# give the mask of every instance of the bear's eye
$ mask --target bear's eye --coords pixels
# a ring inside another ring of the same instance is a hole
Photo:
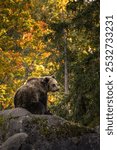
[[[53,84],[51,85],[54,87],[57,85]]]

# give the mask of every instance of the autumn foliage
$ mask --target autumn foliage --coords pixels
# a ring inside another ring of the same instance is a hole
[[[56,94],[49,94],[49,106],[54,113],[61,116],[71,120],[79,121],[83,124],[88,125],[93,123],[99,122],[99,33],[100,29],[99,18],[99,0],[89,1],[75,0],[43,0],[6,0],[4,1],[0,1],[0,73],[0,110],[14,107],[13,102],[13,98],[16,91],[29,77],[34,76],[40,77],[41,76],[55,74],[60,85],[62,89]],[[65,88],[67,88],[67,95],[65,92]],[[67,81],[67,84],[64,82]]]

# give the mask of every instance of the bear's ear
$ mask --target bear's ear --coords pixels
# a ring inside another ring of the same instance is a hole
[[[50,76],[55,79],[55,76],[53,75]]]
[[[48,77],[45,77],[41,78],[41,83],[45,85],[46,84],[49,82],[49,78]]]
[[[44,80],[47,84],[48,83],[50,78],[49,77],[45,77]]]

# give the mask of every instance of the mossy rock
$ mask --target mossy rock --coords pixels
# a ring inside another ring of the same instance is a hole
[[[74,137],[78,137],[84,134],[84,133],[88,133],[95,132],[91,129],[89,129],[85,127],[81,127],[77,124],[72,122],[69,122],[57,116],[41,115],[32,115],[26,119],[24,119],[24,125],[25,129],[24,127],[25,132],[29,132],[35,128],[36,128],[37,133],[40,134],[45,137],[52,140],[52,139],[54,140],[56,138],[61,138]]]
[[[81,126],[80,125],[76,123],[70,122],[60,117],[53,115],[34,115],[30,113],[26,110],[21,108],[15,108],[17,109],[8,110],[0,112],[0,131],[1,129],[0,136],[0,144],[3,143],[9,138],[18,133],[26,133],[28,136],[27,141],[29,142],[25,144],[30,144],[34,149],[49,150],[53,149],[54,150],[81,150],[78,147],[81,141],[82,137],[87,136],[85,137],[90,138],[90,136],[96,134],[96,137],[95,136],[93,137],[97,139],[93,141],[96,141],[98,146],[96,147],[99,147],[99,134],[97,137],[97,134],[93,131],[95,130],[91,129]],[[83,142],[82,146],[86,145]],[[89,144],[90,150],[92,150],[90,146],[91,144],[90,145]]]

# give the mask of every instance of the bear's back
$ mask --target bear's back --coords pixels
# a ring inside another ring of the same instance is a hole
[[[43,81],[44,81],[44,78],[40,77],[42,78],[38,78],[34,77],[33,78],[29,78],[26,83],[27,86],[32,86],[37,89],[39,89],[37,90],[43,93],[47,93],[47,86],[46,88],[47,84],[46,86]]]

